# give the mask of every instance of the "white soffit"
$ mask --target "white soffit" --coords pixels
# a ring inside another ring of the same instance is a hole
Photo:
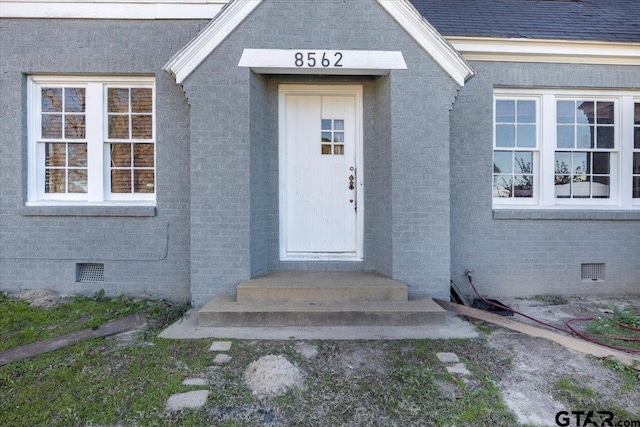
[[[465,60],[419,13],[408,0],[377,0],[378,2],[421,47],[444,69],[459,86],[463,86],[466,80],[475,74],[474,70]],[[263,0],[234,0],[193,40],[179,52],[165,65],[164,69],[175,77],[177,83],[182,83],[193,71]]]
[[[588,64],[623,65],[640,65],[640,43],[630,43],[571,40],[552,40],[511,38],[463,37],[451,36],[447,40],[468,60],[483,61],[523,62]]]
[[[143,19],[147,20],[160,19],[211,19],[218,13],[229,0],[92,0],[0,0],[0,18],[51,18],[84,19]]]
[[[238,66],[251,68],[254,72],[264,74],[309,74],[320,75],[324,74],[337,75],[386,75],[393,69],[408,69],[401,51],[373,51],[351,50],[329,50],[317,49],[313,50],[275,49],[244,49],[243,53]]]

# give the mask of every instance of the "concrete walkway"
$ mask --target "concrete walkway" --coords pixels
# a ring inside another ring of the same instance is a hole
[[[426,339],[473,338],[478,337],[478,333],[472,324],[451,313],[447,313],[445,325],[393,326],[328,326],[306,327],[201,327],[197,325],[197,309],[192,309],[186,313],[184,318],[176,322],[160,333],[159,337],[169,339],[187,339],[220,338],[257,340],[356,340],[360,339],[371,340]]]

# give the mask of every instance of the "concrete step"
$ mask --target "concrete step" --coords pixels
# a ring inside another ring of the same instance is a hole
[[[324,272],[294,271],[280,271],[269,273],[241,283],[237,287],[237,302],[312,302],[345,301],[408,301],[407,287],[403,283],[374,272]]]
[[[261,301],[239,302],[232,296],[218,296],[209,301],[198,313],[198,327],[205,327],[311,326],[399,326],[422,325],[445,325],[445,310],[428,298],[423,298],[405,301],[358,301],[290,302]]]

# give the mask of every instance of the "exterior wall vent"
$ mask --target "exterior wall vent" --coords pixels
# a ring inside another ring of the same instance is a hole
[[[581,266],[581,280],[586,281],[603,281],[605,278],[605,263],[582,263]]]
[[[104,264],[100,263],[77,263],[76,266],[76,282],[104,282]]]

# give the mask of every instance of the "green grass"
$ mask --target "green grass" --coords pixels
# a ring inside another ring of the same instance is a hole
[[[280,425],[324,426],[329,425],[435,425],[439,426],[470,425],[516,425],[515,417],[505,406],[495,385],[502,366],[510,363],[492,352],[483,340],[336,341],[313,341],[319,355],[310,361],[299,355],[293,341],[234,341],[229,353],[233,358],[228,364],[216,365],[208,348],[212,340],[165,340],[154,337],[160,329],[181,315],[188,306],[160,301],[136,300],[126,297],[110,298],[98,293],[94,298],[74,297],[65,305],[47,310],[30,307],[27,303],[2,295],[0,299],[0,332],[4,338],[0,345],[2,350],[83,329],[133,314],[142,312],[151,321],[134,341],[124,344],[115,337],[94,339],[0,367],[0,426],[45,426],[131,425],[192,426],[250,426],[273,422]],[[249,363],[267,354],[281,354],[300,367],[305,376],[305,389],[289,391],[285,396],[258,402],[243,382],[243,373]],[[170,394],[194,390],[181,382],[188,377],[208,378],[211,395],[202,409],[166,413],[163,407]],[[455,351],[473,373],[467,381],[448,373],[434,353],[441,351]]]
[[[609,337],[625,337],[637,339],[640,338],[640,333],[637,331],[632,331],[621,326],[621,324],[636,328],[640,328],[640,315],[631,311],[612,306],[613,316],[597,318],[589,322],[586,326],[586,332],[599,341],[612,345],[633,349],[640,349],[640,341],[627,341],[614,339]]]

